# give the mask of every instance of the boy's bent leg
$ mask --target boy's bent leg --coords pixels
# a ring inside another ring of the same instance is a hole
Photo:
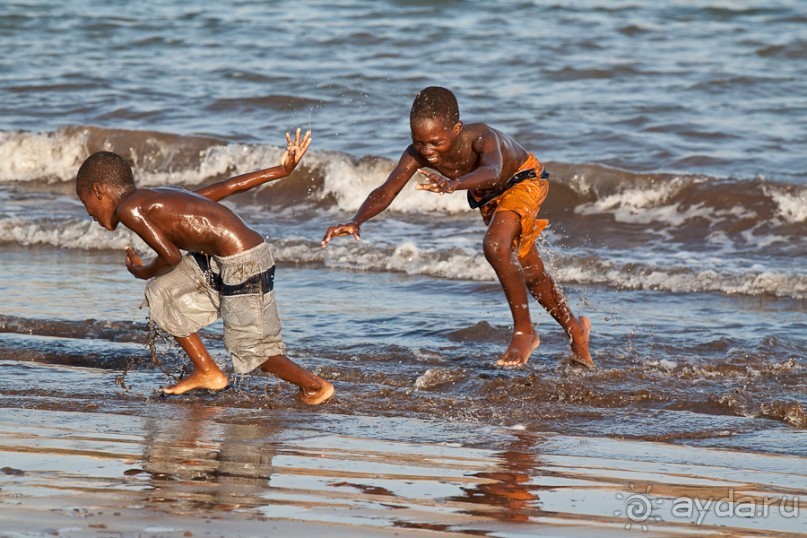
[[[201,388],[212,390],[220,390],[228,386],[228,378],[209,355],[198,334],[194,333],[187,337],[176,337],[177,341],[193,362],[195,369],[190,375],[175,385],[163,389],[163,393],[175,395],[182,394],[191,390]]]
[[[300,388],[302,401],[309,405],[318,405],[329,399],[334,394],[334,388],[332,384],[298,365],[281,353],[270,357],[260,366],[261,370],[274,375],[283,380],[296,385]]]
[[[521,366],[527,363],[532,353],[540,345],[540,339],[532,323],[529,311],[527,287],[522,269],[513,250],[514,239],[521,233],[520,216],[513,211],[497,211],[493,215],[484,239],[484,251],[486,258],[495,271],[502,286],[510,308],[514,323],[514,332],[507,350],[498,358],[497,365],[504,366]]]
[[[528,288],[530,292],[536,299],[561,326],[570,338],[570,346],[576,363],[589,367],[595,366],[589,350],[590,320],[584,316],[577,317],[573,315],[563,294],[550,275],[546,273],[543,261],[534,245],[527,255],[519,260],[522,266]]]

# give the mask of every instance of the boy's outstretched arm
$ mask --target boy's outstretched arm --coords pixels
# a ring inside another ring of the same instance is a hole
[[[360,228],[361,224],[377,215],[387,208],[397,196],[416,171],[422,164],[418,159],[411,145],[403,154],[398,163],[385,182],[370,193],[352,219],[348,222],[329,227],[321,243],[322,248],[326,246],[332,239],[351,234],[356,240],[360,240]]]
[[[194,192],[214,201],[218,201],[228,196],[246,191],[269,181],[280,179],[287,176],[293,171],[308,149],[312,141],[310,129],[301,139],[301,129],[297,128],[293,141],[290,132],[286,132],[287,148],[282,157],[280,165],[270,168],[229,178],[194,190]]]

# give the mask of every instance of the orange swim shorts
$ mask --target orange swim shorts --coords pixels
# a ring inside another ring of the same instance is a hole
[[[514,247],[518,247],[518,258],[524,257],[532,248],[539,234],[550,222],[546,219],[538,219],[537,216],[541,205],[547,197],[549,189],[549,181],[543,178],[543,165],[531,152],[527,159],[519,168],[517,173],[532,169],[537,177],[524,180],[512,186],[486,204],[480,207],[480,211],[486,224],[489,224],[495,212],[501,210],[512,211],[519,215],[521,224],[521,233],[514,243]]]

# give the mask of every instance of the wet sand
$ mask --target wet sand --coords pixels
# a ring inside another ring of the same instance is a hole
[[[641,536],[786,536],[807,533],[807,477],[803,458],[600,438],[589,438],[423,420],[329,414],[326,408],[274,411],[221,408],[182,398],[155,399],[138,408],[114,410],[102,402],[93,410],[66,411],[63,405],[40,403],[33,408],[3,408],[0,417],[0,537],[75,536],[461,536],[619,536],[638,531]]]

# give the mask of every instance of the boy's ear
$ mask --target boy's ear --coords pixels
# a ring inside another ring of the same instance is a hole
[[[102,199],[105,192],[104,185],[98,182],[94,182],[91,186],[92,191],[99,200]]]
[[[461,132],[463,125],[462,121],[459,121],[455,123],[453,127],[453,130],[455,134],[459,134]]]

